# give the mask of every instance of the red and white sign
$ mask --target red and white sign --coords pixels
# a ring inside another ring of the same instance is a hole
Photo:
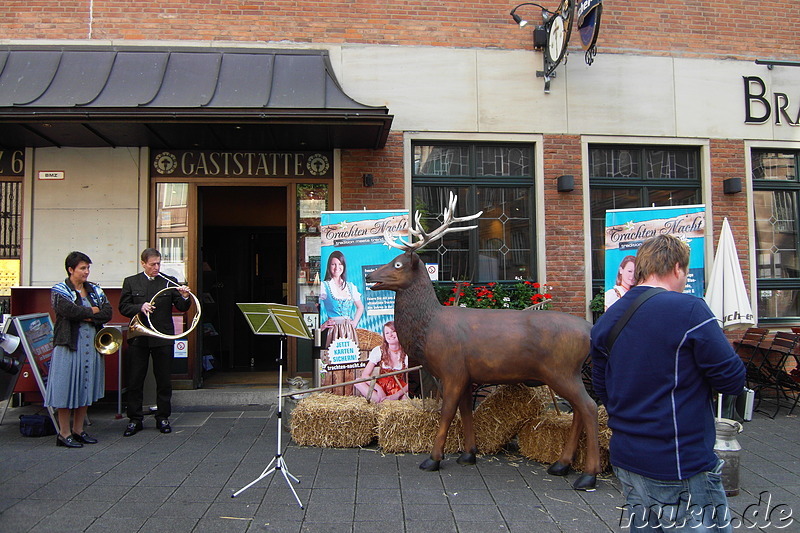
[[[174,358],[188,358],[188,341],[184,339],[180,339],[175,342],[174,349]]]

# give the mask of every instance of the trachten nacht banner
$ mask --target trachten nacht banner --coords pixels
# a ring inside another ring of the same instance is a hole
[[[408,241],[409,216],[406,210],[385,211],[325,211],[321,213],[321,249],[320,326],[327,329],[327,349],[322,350],[323,367],[325,372],[361,369],[366,366],[369,349],[364,349],[365,338],[377,339],[382,335],[385,323],[394,320],[394,291],[370,291],[365,281],[367,275],[403,252],[388,246],[383,238],[386,230]],[[359,336],[362,343],[361,350],[357,342]]]
[[[646,239],[662,234],[673,234],[688,242],[691,249],[688,282],[684,292],[701,298],[704,293],[705,243],[705,205],[692,205],[688,206],[660,207],[611,210],[606,211],[605,246],[605,305],[606,309],[620,298],[635,283],[633,273],[635,266],[635,257],[639,247]]]

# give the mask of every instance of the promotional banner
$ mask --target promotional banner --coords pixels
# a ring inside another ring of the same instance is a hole
[[[326,342],[321,354],[322,375],[321,383],[330,384],[357,379],[368,365],[370,353],[383,344],[387,322],[391,329],[394,316],[394,291],[370,291],[365,280],[367,275],[390,261],[403,251],[387,246],[383,234],[388,231],[404,240],[408,239],[409,216],[406,210],[386,211],[334,211],[321,213],[321,277],[319,294],[320,314],[320,327],[326,331]],[[331,391],[340,394],[352,394],[353,385]]]
[[[635,284],[634,274],[636,253],[642,242],[651,237],[662,234],[673,234],[686,241],[691,249],[688,280],[684,292],[701,298],[704,292],[705,242],[705,205],[692,205],[688,206],[661,207],[612,210],[606,211],[605,246],[605,308],[607,309]]]

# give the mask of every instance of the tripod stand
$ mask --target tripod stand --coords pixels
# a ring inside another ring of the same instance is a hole
[[[283,349],[286,336],[290,335],[302,338],[311,338],[298,308],[279,304],[237,304],[243,312],[254,333],[262,335],[280,335],[280,344],[278,361],[279,365],[278,396],[277,427],[277,446],[275,456],[257,478],[233,494],[232,498],[237,496],[258,482],[276,472],[280,472],[283,476],[292,492],[300,508],[305,508],[290,480],[300,483],[299,479],[289,472],[282,451],[282,429],[281,425],[283,398],[282,394],[283,372]]]

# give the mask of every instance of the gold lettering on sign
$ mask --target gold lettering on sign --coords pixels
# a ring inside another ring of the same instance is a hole
[[[320,177],[332,177],[333,157],[332,152],[298,152],[190,151],[176,150],[156,153],[150,168],[152,175],[159,177],[177,176],[194,177],[236,177],[240,176],[257,177],[303,177],[307,176]],[[8,157],[8,152],[0,152],[0,163],[3,156]],[[164,165],[165,162],[173,161],[172,165]]]

